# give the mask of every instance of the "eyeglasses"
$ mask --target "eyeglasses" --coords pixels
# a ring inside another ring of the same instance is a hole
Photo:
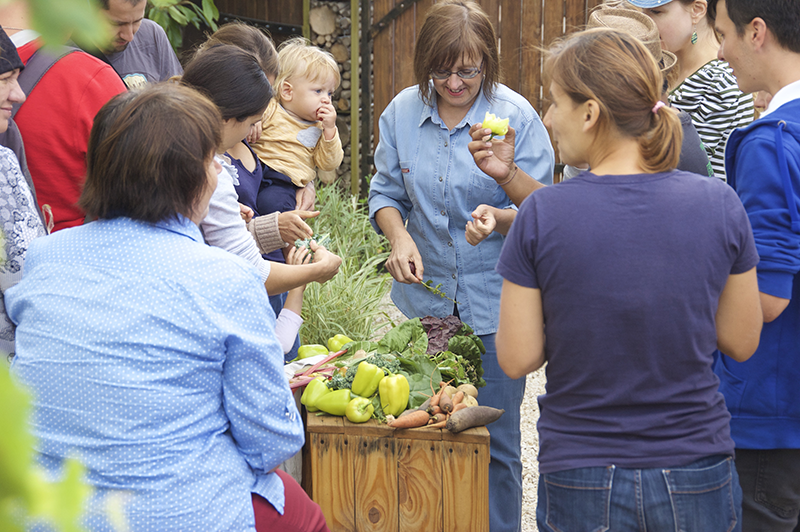
[[[438,69],[432,70],[430,74],[433,79],[442,80],[450,78],[451,75],[455,74],[462,79],[472,79],[482,72],[482,68],[471,67],[473,68],[467,68],[456,71],[451,71],[443,69]]]

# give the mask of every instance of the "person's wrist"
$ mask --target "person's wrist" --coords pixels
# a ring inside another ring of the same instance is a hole
[[[497,182],[498,186],[504,186],[510,183],[515,177],[519,169],[516,163],[512,163],[512,167],[504,180],[500,182]]]

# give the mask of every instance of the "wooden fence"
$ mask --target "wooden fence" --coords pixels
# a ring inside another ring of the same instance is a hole
[[[352,46],[360,46],[359,52],[362,62],[372,53],[372,87],[368,82],[369,76],[362,80],[360,93],[353,88],[354,98],[352,129],[360,130],[353,138],[360,138],[360,158],[362,162],[360,170],[354,153],[353,189],[362,175],[372,172],[372,152],[379,139],[378,121],[381,113],[394,96],[404,88],[414,84],[412,67],[415,39],[426,12],[436,0],[352,0],[350,4],[363,10],[372,3],[371,17],[359,16],[356,9],[352,9],[353,27],[372,32],[374,37],[362,43],[355,37],[351,39]],[[587,21],[589,12],[603,0],[477,0],[493,22],[498,36],[501,59],[502,82],[528,99],[536,110],[543,114],[545,110],[547,90],[542,84],[540,48],[545,48],[555,39],[582,27]],[[282,24],[291,25],[296,29],[304,26],[304,14],[308,13],[310,0],[215,0],[221,12],[269,22],[273,29]],[[358,119],[359,99],[361,118]]]

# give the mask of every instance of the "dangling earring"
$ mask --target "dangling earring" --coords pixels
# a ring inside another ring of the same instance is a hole
[[[696,30],[696,24],[693,29],[693,32],[691,36],[691,40],[690,41],[692,45],[696,44],[698,40],[698,36]]]

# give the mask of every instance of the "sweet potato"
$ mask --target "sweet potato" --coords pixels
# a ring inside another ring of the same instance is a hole
[[[474,406],[476,407],[466,408],[452,414],[447,421],[446,428],[452,432],[457,433],[472,427],[483,426],[496,421],[504,412],[504,410],[485,406]]]
[[[430,417],[426,411],[418,410],[404,416],[399,417],[391,421],[389,421],[388,426],[398,429],[405,428],[413,428],[427,425],[428,421]]]

